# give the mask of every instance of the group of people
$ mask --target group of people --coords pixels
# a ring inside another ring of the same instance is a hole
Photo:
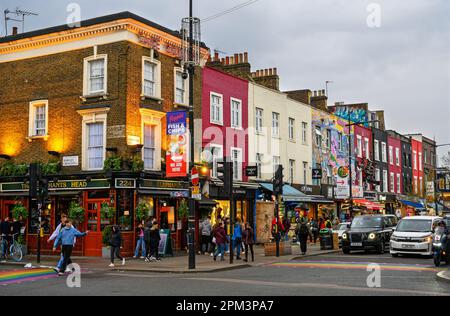
[[[155,261],[159,262],[161,260],[159,254],[159,244],[161,239],[159,227],[156,218],[152,218],[145,223],[144,221],[140,223],[136,229],[136,234],[137,242],[134,255],[135,259],[139,257],[139,252],[141,252],[141,259],[145,259],[146,262],[151,262]]]
[[[249,253],[251,255],[251,260],[254,261],[254,252],[253,248],[254,242],[254,233],[253,229],[249,223],[242,224],[241,218],[236,218],[233,227],[233,234],[229,238],[227,231],[228,231],[229,219],[225,218],[217,220],[217,223],[213,226],[211,222],[211,218],[209,215],[200,225],[201,243],[200,254],[210,253],[215,262],[219,256],[221,261],[225,261],[224,254],[230,252],[229,247],[233,251],[233,255],[236,255],[236,260],[241,260],[241,253],[244,248],[245,256],[244,262],[248,262]]]
[[[4,260],[7,254],[8,249],[12,242],[13,242],[13,238],[17,238],[17,237],[20,233],[22,227],[22,223],[16,219],[14,219],[11,221],[9,217],[5,217],[0,223],[0,232],[1,240],[2,244],[0,248],[2,249],[0,256],[1,259]]]

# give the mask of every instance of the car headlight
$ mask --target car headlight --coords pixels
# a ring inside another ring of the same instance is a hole
[[[342,239],[347,239],[348,238],[348,234],[347,233],[343,233],[342,235]]]
[[[372,240],[376,238],[376,234],[374,233],[370,233],[368,237],[371,241]]]
[[[433,237],[431,236],[425,238],[424,237],[423,242],[430,243],[433,241]]]

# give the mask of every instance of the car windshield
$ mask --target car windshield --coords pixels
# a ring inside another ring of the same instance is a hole
[[[401,232],[428,232],[431,230],[432,222],[431,220],[402,220],[398,223],[396,231]]]
[[[353,221],[351,226],[352,230],[354,228],[368,228],[381,227],[382,225],[382,218],[380,217],[355,217]]]

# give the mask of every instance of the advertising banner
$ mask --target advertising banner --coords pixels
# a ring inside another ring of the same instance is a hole
[[[188,148],[187,117],[187,113],[184,111],[179,111],[175,112],[171,112],[167,113],[167,132],[166,130],[167,138],[166,165],[166,178],[183,177],[187,176],[188,166]]]

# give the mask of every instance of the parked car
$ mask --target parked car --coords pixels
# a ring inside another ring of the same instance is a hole
[[[339,246],[342,247],[342,234],[346,231],[348,230],[348,226],[352,224],[349,222],[344,222],[339,224],[334,228],[332,229],[333,233],[338,233],[339,239]]]
[[[390,245],[390,252],[393,257],[396,257],[401,254],[415,254],[430,257],[434,254],[432,249],[434,228],[442,219],[441,217],[433,216],[412,216],[410,217],[406,217],[400,220],[391,238]]]
[[[354,250],[362,250],[366,251],[375,250],[382,255],[389,246],[389,242],[393,229],[392,223],[385,215],[364,215],[362,216],[358,216],[354,218],[349,229],[342,234],[342,248],[344,253],[347,254]]]

